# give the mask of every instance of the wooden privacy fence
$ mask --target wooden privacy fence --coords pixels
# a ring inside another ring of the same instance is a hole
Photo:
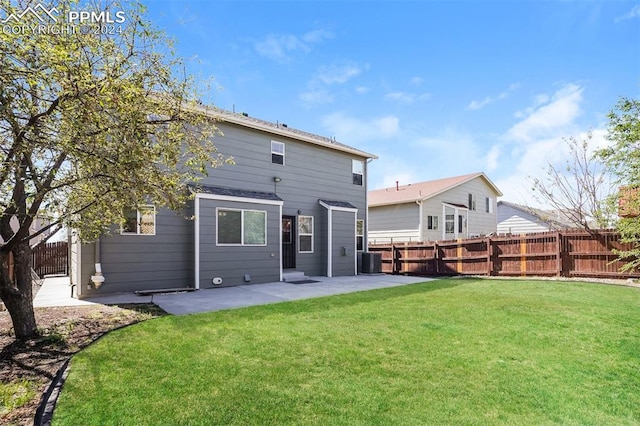
[[[68,245],[66,241],[59,242],[46,243],[36,246],[33,250],[33,268],[40,278],[46,275],[68,275]]]
[[[522,276],[602,277],[607,278],[623,278],[640,277],[640,273],[620,272],[624,262],[616,260],[617,256],[612,250],[627,250],[632,247],[632,243],[620,243],[620,234],[610,230],[587,231],[577,230],[539,233],[516,236],[487,237],[452,241],[374,245],[369,246],[369,251],[382,253],[382,272],[427,275],[459,275]]]

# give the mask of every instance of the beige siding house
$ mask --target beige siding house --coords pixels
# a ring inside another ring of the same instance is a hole
[[[483,172],[471,174],[375,190],[368,193],[369,242],[373,244],[394,242],[447,240],[485,235],[497,232],[497,198],[503,194]]]

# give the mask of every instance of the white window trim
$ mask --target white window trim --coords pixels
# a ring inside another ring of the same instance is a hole
[[[356,251],[361,252],[365,251],[365,237],[364,239],[365,233],[365,220],[361,219],[356,219]],[[363,244],[362,245],[362,249],[358,249],[357,246],[357,238],[361,236]],[[362,221],[362,234],[358,234],[358,223]]]
[[[143,205],[139,205],[136,211],[137,215],[136,220],[136,232],[125,232],[121,224],[120,229],[120,234],[123,235],[149,236],[156,236],[156,229],[157,225],[156,220],[156,209],[155,205],[149,204],[145,204]],[[153,233],[148,234],[144,234],[140,233],[140,223],[141,217],[140,212],[140,208],[153,208]]]
[[[298,253],[305,254],[314,253],[314,243],[315,223],[314,216],[303,215],[299,215],[297,222],[298,222],[297,237]],[[311,218],[311,233],[304,233],[300,232],[300,222],[301,224],[300,218]],[[301,251],[300,237],[303,236],[311,236],[311,251]]]
[[[361,160],[353,159],[352,160],[352,182],[355,186],[356,185],[353,181],[353,175],[359,175],[363,178],[361,178],[362,184],[356,186],[365,186],[365,162]],[[361,164],[361,168],[362,172],[361,173],[357,173],[355,172],[355,168],[354,166],[356,162],[360,164]]]
[[[216,207],[216,246],[229,247],[264,247],[268,245],[267,236],[268,238],[267,221],[267,217],[268,213],[265,210],[247,209],[227,208],[223,207]],[[218,229],[218,217],[220,210],[225,211],[237,211],[241,212],[241,243],[220,243],[218,240],[219,234]],[[245,238],[244,231],[245,211],[253,212],[264,213],[264,220],[265,240],[265,244],[248,244],[244,242]]]
[[[284,142],[274,141],[272,139],[271,144],[271,155],[273,156],[274,154],[279,155],[281,155],[283,160],[282,164],[274,163],[272,157],[271,160],[272,164],[274,164],[284,166],[286,162],[285,148],[285,144]],[[274,150],[274,145],[282,146],[282,151],[281,153]]]

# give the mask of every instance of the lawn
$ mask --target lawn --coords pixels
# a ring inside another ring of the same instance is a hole
[[[542,281],[453,279],[366,292],[190,316],[167,316],[115,331],[75,356],[54,415],[54,425],[154,424],[302,424],[392,425],[397,424],[640,424],[640,289],[592,284]]]

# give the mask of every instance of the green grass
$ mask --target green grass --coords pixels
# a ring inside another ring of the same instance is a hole
[[[53,425],[158,424],[301,424],[362,425],[419,424],[640,424],[640,291],[635,288],[541,281],[467,280],[440,281],[353,294],[182,317],[167,316],[113,332],[76,356],[55,413]]]

